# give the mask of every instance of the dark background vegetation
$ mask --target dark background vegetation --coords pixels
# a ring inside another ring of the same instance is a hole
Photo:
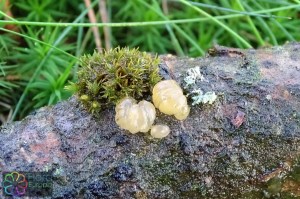
[[[58,1],[48,0],[0,0],[0,124],[13,120],[19,120],[39,107],[56,103],[61,100],[66,99],[71,95],[64,88],[68,81],[76,81],[76,73],[78,66],[77,57],[87,53],[91,53],[96,49],[106,49],[119,46],[139,47],[140,50],[161,54],[171,53],[180,56],[203,56],[207,50],[214,44],[240,48],[255,48],[281,45],[288,41],[300,41],[299,31],[300,23],[300,0],[262,0],[258,1],[246,0],[222,0],[218,1],[206,0],[189,2],[184,0],[177,1],[157,0],[145,0],[113,1],[97,0],[92,2],[75,0],[62,0]],[[92,22],[114,22],[111,26],[100,27],[85,26]],[[88,3],[93,4],[93,9],[88,11]],[[71,23],[65,26],[59,24],[65,22]],[[180,20],[175,22],[169,20]],[[133,24],[129,22],[139,22]]]

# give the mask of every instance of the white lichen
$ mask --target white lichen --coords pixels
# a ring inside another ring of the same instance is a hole
[[[215,92],[211,91],[204,93],[199,87],[197,83],[198,80],[202,82],[203,81],[209,82],[209,81],[204,79],[206,78],[201,74],[199,65],[196,67],[188,69],[186,73],[186,77],[184,79],[185,84],[184,87],[185,89],[189,90],[187,97],[189,96],[193,96],[191,98],[193,102],[192,101],[192,105],[201,104],[199,103],[205,104],[207,103],[212,104],[217,98],[217,94],[216,96]]]
[[[197,80],[204,81],[204,77],[201,73],[200,71],[200,67],[196,66],[198,67],[191,68],[187,70],[187,75],[184,79],[185,83],[186,83],[185,88],[191,85],[194,85],[195,84]]]
[[[217,98],[217,94],[216,96],[215,92],[211,91],[205,93],[200,89],[196,89],[198,90],[193,90],[190,94],[194,95],[192,97],[193,102],[192,105],[201,104],[199,103],[205,104],[207,103],[212,104]]]

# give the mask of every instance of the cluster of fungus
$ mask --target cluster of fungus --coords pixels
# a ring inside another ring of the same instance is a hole
[[[111,105],[116,105],[115,110],[116,111],[115,120],[119,127],[128,131],[133,134],[140,132],[147,133],[150,129],[150,135],[155,138],[162,138],[166,136],[170,133],[169,127],[165,125],[153,125],[156,115],[155,107],[165,114],[174,115],[177,119],[182,120],[186,119],[189,113],[190,109],[187,104],[187,100],[178,84],[173,80],[167,80],[161,81],[158,68],[159,60],[156,56],[154,57],[144,52],[141,52],[136,49],[122,48],[116,48],[102,53],[96,52],[92,55],[83,56],[80,60],[82,66],[78,73],[78,83],[72,83],[66,88],[77,93],[79,99],[86,108],[93,114],[97,114],[103,106]],[[154,104],[142,99],[151,93]],[[136,100],[142,100],[138,104]]]
[[[145,100],[141,101],[137,104],[135,99],[128,97],[126,97],[120,101],[117,105],[115,109],[116,113],[115,119],[117,124],[124,129],[128,130],[129,131],[133,134],[137,133],[138,132],[144,132],[144,133],[148,132],[154,122],[156,115],[155,106],[154,108],[153,104]]]
[[[121,128],[125,129],[134,134],[138,132],[148,132],[151,127],[151,136],[155,138],[162,138],[167,136],[170,132],[169,126],[163,125],[153,125],[154,120],[156,116],[154,115],[156,114],[154,106],[162,112],[168,115],[174,115],[178,120],[182,120],[186,119],[189,114],[190,110],[189,106],[187,104],[187,99],[183,94],[182,90],[178,84],[173,80],[165,80],[157,83],[154,87],[152,93],[152,98],[154,105],[147,101],[143,100],[137,104],[135,100],[127,97],[121,100],[117,105],[115,109],[116,110],[116,114],[115,118],[116,122]]]

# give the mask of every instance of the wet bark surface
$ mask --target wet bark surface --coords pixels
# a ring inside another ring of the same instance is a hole
[[[41,108],[21,121],[5,125],[0,128],[0,171],[53,171],[54,188],[52,198],[254,198],[300,198],[300,43],[292,43],[282,47],[254,50],[243,50],[220,47],[216,47],[205,58],[181,58],[170,56],[161,56],[165,78],[172,77],[184,87],[184,79],[187,69],[199,66],[204,79],[191,87],[185,89],[186,94],[197,87],[205,92],[213,91],[219,96],[213,104],[191,106],[191,113],[185,121],[178,121],[172,116],[168,116],[158,112],[155,123],[169,125],[172,134],[161,140],[151,138],[148,134],[140,133],[133,135],[119,128],[114,121],[114,107],[102,111],[100,117],[96,118],[89,114],[78,101],[75,96],[54,106]]]

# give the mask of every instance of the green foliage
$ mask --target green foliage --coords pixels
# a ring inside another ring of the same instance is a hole
[[[16,10],[16,13],[20,15],[20,19],[24,19],[30,21],[45,21],[58,20],[62,18],[68,18],[68,12],[64,12],[68,10],[68,8],[73,7],[71,3],[65,0],[60,1],[46,0],[24,0],[20,1],[16,0],[11,0],[12,4],[14,5],[13,10]],[[27,14],[23,16],[21,13],[25,13]]]
[[[127,96],[133,97],[135,99],[141,99],[144,95],[149,94],[155,84],[160,80],[158,64],[159,64],[159,60],[156,56],[152,56],[145,52],[141,52],[137,49],[121,48],[117,47],[117,48],[106,51],[104,53],[94,52],[93,55],[83,55],[80,60],[81,67],[78,72],[78,83],[72,83],[66,88],[76,92],[82,102],[92,113],[96,113],[103,105],[116,104],[121,99]]]
[[[161,35],[167,34],[165,27],[159,26],[147,26],[143,27],[134,27],[130,28],[126,27],[122,28],[121,31],[117,29],[114,31],[118,31],[118,36],[123,39],[117,41],[120,44],[127,45],[130,47],[134,47],[138,46],[142,50],[146,50],[151,52],[155,52],[162,53],[172,50],[172,45],[170,46],[170,42],[168,37],[162,37]],[[162,18],[154,11],[149,9],[139,2],[139,0],[130,0],[132,1],[127,1],[126,6],[120,8],[121,4],[116,2],[117,1],[112,1],[112,8],[118,10],[116,14],[112,16],[116,22],[129,21],[158,21]],[[153,1],[152,5],[154,9],[160,9],[159,5]],[[137,35],[134,40],[127,35]]]
[[[65,83],[66,83],[70,76],[71,69],[74,63],[73,59],[64,54],[62,54],[58,51],[54,51],[51,55],[47,55],[52,48],[28,39],[23,39],[27,48],[21,47],[14,47],[14,53],[9,53],[5,58],[6,64],[2,66],[6,77],[14,76],[16,84],[15,87],[19,88],[18,90],[14,89],[7,90],[5,100],[8,101],[12,101],[16,103],[25,86],[27,85],[31,100],[27,100],[24,104],[22,102],[19,114],[22,116],[27,114],[30,110],[46,105],[57,103],[57,102],[70,96],[70,94],[64,90]],[[40,40],[43,38],[44,42],[53,43],[59,37],[59,29],[54,27],[46,27],[45,29],[41,29],[39,33],[35,35],[29,28],[27,35],[33,38]],[[74,47],[70,44],[64,43],[64,40],[58,47],[62,50],[67,51],[72,50]],[[34,80],[26,85],[26,83],[30,81],[33,76],[37,76]]]

